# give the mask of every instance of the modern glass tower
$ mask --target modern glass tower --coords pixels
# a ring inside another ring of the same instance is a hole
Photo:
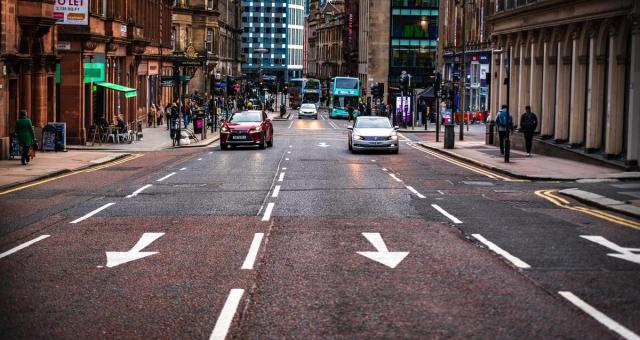
[[[246,59],[242,66],[244,72],[249,80],[258,80],[260,71],[266,81],[274,81],[285,82],[290,79],[302,76],[303,54],[304,20],[305,0],[274,0],[262,1],[243,1],[243,9],[242,20],[243,24],[242,47]]]

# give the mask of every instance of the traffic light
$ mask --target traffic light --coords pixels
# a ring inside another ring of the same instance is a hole
[[[259,82],[259,88],[262,89],[264,88],[264,82],[265,81],[261,80]]]
[[[282,91],[284,94],[288,94],[288,85],[285,84],[283,87]]]

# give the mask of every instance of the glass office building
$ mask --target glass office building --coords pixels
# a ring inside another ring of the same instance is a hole
[[[282,81],[302,76],[304,25],[305,0],[271,0],[269,1],[243,1],[243,9],[242,20],[243,24],[242,49],[245,59],[242,68],[248,79],[256,79],[261,70],[264,79],[275,79]],[[266,49],[266,52],[256,52],[256,49]]]

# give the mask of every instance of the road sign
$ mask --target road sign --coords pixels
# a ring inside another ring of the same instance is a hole
[[[410,252],[389,252],[380,234],[378,233],[362,233],[363,236],[376,248],[376,252],[357,252],[358,254],[385,265],[391,268],[395,268]]]
[[[124,252],[106,252],[107,259],[107,263],[106,267],[111,268],[129,262],[141,259],[145,257],[157,254],[159,252],[143,252],[142,250],[148,246],[166,233],[144,233],[138,242],[134,246],[131,250]]]

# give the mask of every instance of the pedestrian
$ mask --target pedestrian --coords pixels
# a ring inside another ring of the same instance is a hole
[[[15,129],[15,133],[17,136],[18,142],[21,148],[21,162],[23,166],[29,163],[31,157],[29,153],[33,144],[35,140],[35,135],[33,126],[31,120],[27,116],[27,110],[20,110],[19,114],[19,118],[16,122]]]
[[[165,107],[164,112],[166,125],[166,129],[169,130],[170,128],[171,122],[170,122],[172,111],[172,103],[168,102]]]
[[[156,111],[155,104],[152,103],[150,109],[148,113],[148,127],[152,127],[155,119]]]
[[[353,119],[354,121],[354,109],[352,105],[350,103],[347,108],[348,116],[348,120],[350,123]]]
[[[500,148],[501,155],[504,155],[505,150],[505,146],[504,142],[508,137],[509,133],[511,133],[513,129],[513,123],[511,115],[509,114],[507,105],[502,105],[501,109],[498,114],[496,122],[498,129]]]
[[[366,110],[364,105],[361,101],[358,106],[358,115],[365,115],[365,110]]]
[[[184,104],[182,107],[182,116],[185,128],[188,128],[190,122],[191,116],[192,111],[190,105],[189,100],[185,98],[184,100]]]
[[[366,106],[366,114],[367,116],[371,116],[372,115],[372,111],[371,104],[368,102]]]
[[[163,107],[159,104],[157,105],[156,106],[157,110],[156,111],[156,126],[161,126],[163,123],[164,111]]]
[[[522,115],[520,121],[520,128],[524,135],[525,141],[525,145],[526,151],[529,157],[531,157],[532,142],[533,136],[537,128],[538,122],[537,117],[531,110],[530,106],[528,104],[525,108],[525,112]]]

